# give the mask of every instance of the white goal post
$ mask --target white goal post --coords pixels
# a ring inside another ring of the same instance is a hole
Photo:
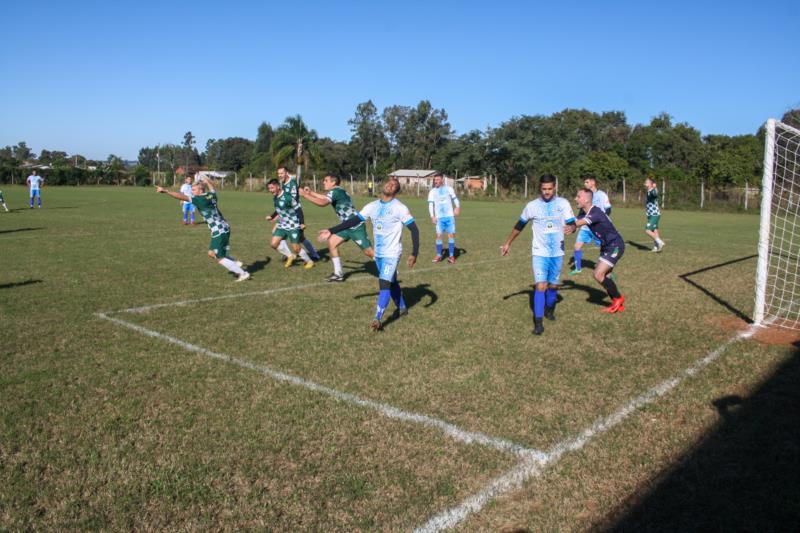
[[[756,325],[768,324],[793,329],[800,329],[800,130],[770,118],[767,123],[766,132],[762,189],[754,319]]]

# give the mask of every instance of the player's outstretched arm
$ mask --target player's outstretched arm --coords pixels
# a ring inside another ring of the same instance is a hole
[[[162,187],[156,187],[158,193],[165,194],[179,200],[184,201],[191,202],[191,198],[181,193],[177,192],[170,191]]]
[[[318,206],[324,207],[330,204],[330,200],[325,196],[313,191],[307,186],[299,190],[300,196],[308,200]]]
[[[327,233],[328,237],[332,234],[340,232],[344,230],[353,228],[359,225],[359,224],[365,220],[359,215],[357,214],[344,221],[337,225],[332,227],[325,230],[320,231],[320,240],[322,237],[323,233]]]

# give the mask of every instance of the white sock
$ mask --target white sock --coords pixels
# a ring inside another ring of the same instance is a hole
[[[244,270],[238,266],[235,260],[226,257],[219,260],[219,264],[220,264],[224,267],[230,271],[240,275],[244,273]]]
[[[301,247],[299,253],[299,255],[304,262],[311,262],[311,259],[306,250]]]
[[[284,255],[288,257],[294,256],[295,255],[290,249],[288,245],[285,240],[282,240],[279,245],[278,247],[278,251]]]
[[[344,274],[342,273],[341,258],[339,257],[332,257],[332,260],[334,269],[334,273],[339,276],[341,276]]]
[[[656,239],[656,243],[660,246],[663,245],[663,239],[662,241],[659,237],[659,239]]]

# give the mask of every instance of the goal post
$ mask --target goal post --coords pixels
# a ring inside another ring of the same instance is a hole
[[[753,318],[756,325],[767,324],[800,330],[800,131],[771,118],[767,123],[766,128],[758,252],[755,305]]]

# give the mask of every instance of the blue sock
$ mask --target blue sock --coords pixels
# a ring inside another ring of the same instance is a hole
[[[441,256],[443,252],[443,244],[441,240],[437,238],[436,243],[436,254],[437,256]]]
[[[399,308],[406,308],[406,304],[403,297],[402,291],[398,282],[396,281],[391,284],[390,289],[391,297],[395,304]]]
[[[545,304],[547,308],[551,308],[555,307],[557,300],[557,289],[549,288],[545,292]]]
[[[534,318],[542,318],[544,314],[545,300],[545,292],[543,291],[535,290],[534,297]]]
[[[389,304],[391,297],[389,289],[380,289],[378,297],[378,301],[376,310],[375,319],[380,320]]]
[[[574,252],[574,256],[575,270],[581,270],[582,266],[582,248],[581,250],[577,250]]]
[[[34,201],[32,197],[30,200],[30,207],[33,207],[34,203]]]
[[[455,248],[455,240],[451,237],[448,241],[448,246],[449,256],[452,257],[454,256]]]

